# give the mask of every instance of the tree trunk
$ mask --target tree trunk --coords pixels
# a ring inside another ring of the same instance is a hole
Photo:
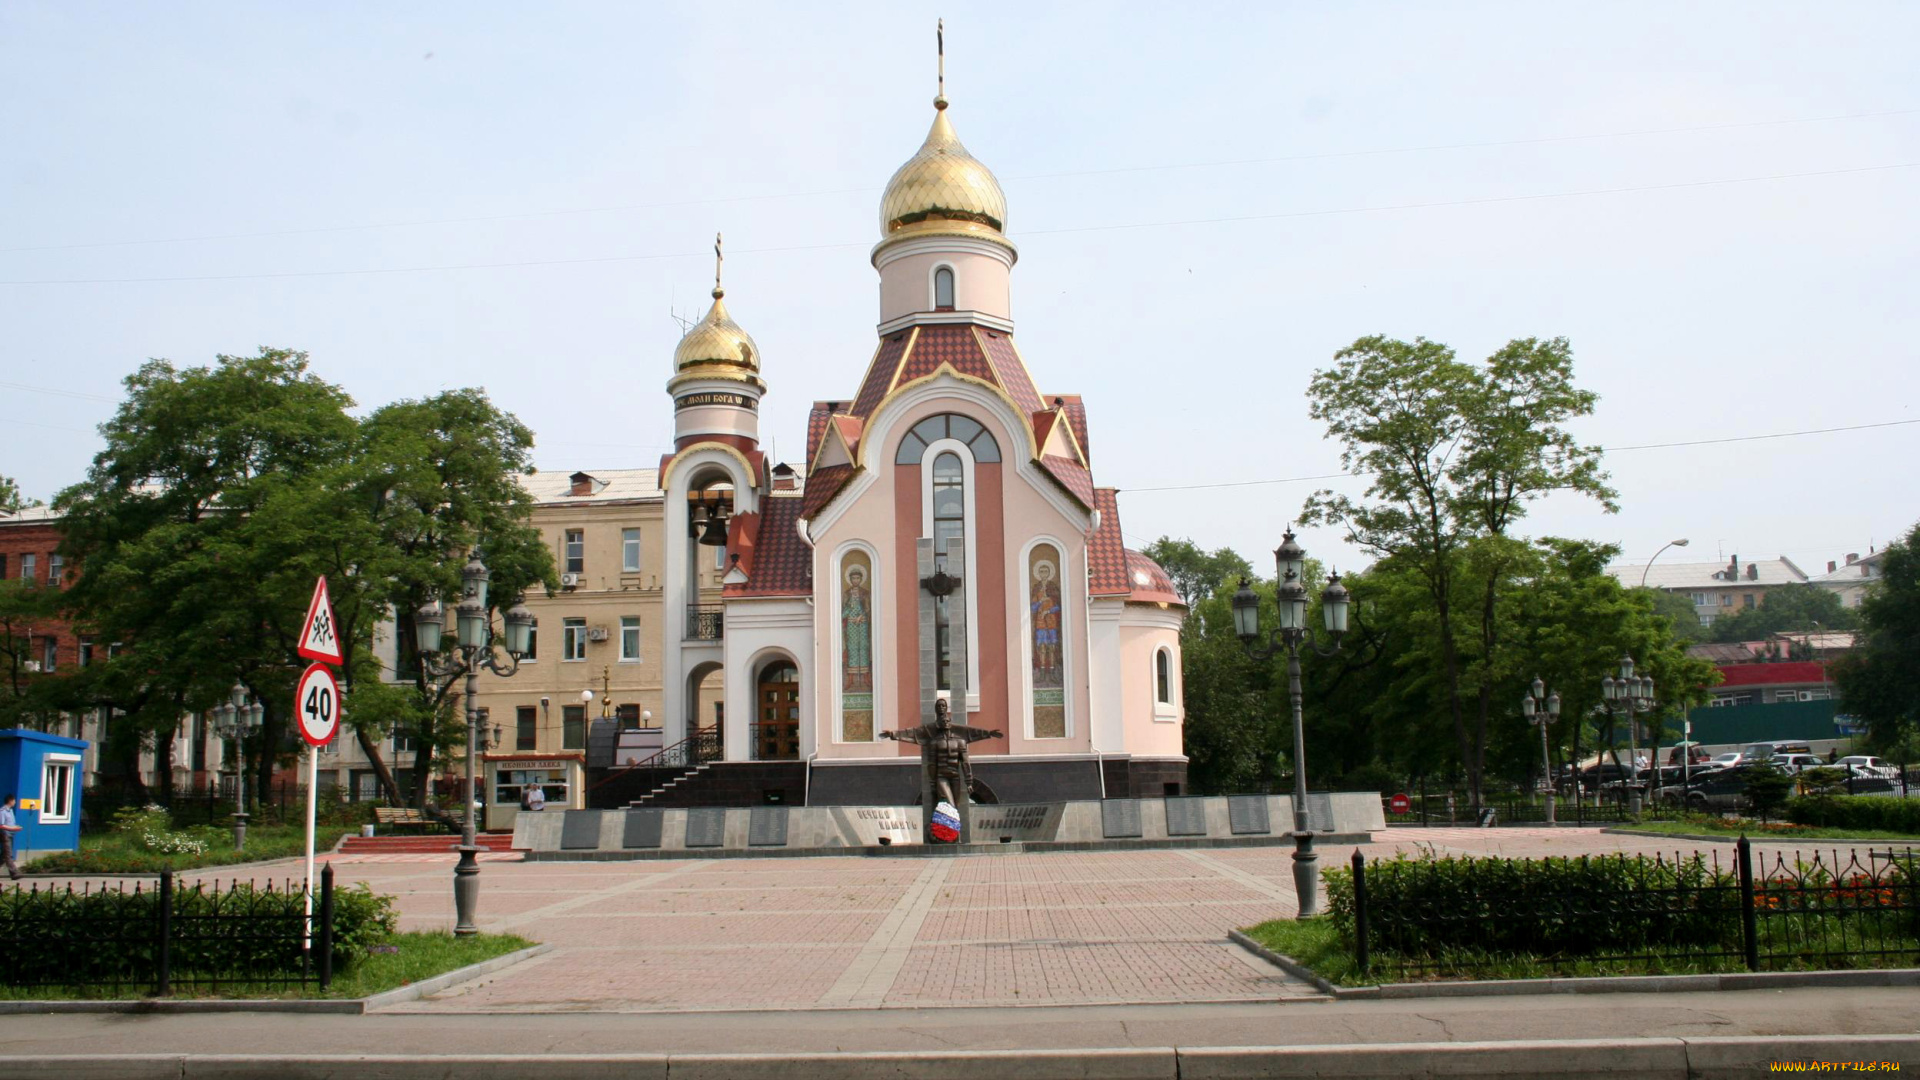
[[[262,698],[261,702],[264,708],[263,720],[258,741],[258,758],[255,764],[256,775],[248,793],[263,810],[271,802],[275,760],[277,756],[276,749],[283,745],[285,736],[284,719],[274,705]]]
[[[398,784],[392,770],[385,761],[376,742],[369,738],[366,732],[356,729],[355,736],[376,775],[384,794],[385,801],[391,806],[402,806],[403,802]]]
[[[426,732],[421,732],[415,741],[415,760],[412,767],[413,782],[412,801],[414,807],[424,810],[427,806],[431,792],[431,781],[434,762],[433,743]]]
[[[170,807],[174,795],[173,772],[173,755],[176,725],[170,725],[154,732],[154,787],[158,792],[161,803]]]
[[[1445,596],[1447,582],[1434,589],[1436,607],[1450,711],[1461,765],[1467,776],[1470,798],[1477,810],[1479,795],[1479,780],[1476,762],[1472,755],[1459,689],[1460,677],[1457,645],[1452,631],[1450,606]]]

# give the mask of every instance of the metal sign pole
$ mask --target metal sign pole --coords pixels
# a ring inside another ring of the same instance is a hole
[[[313,892],[317,790],[317,763],[318,747],[308,745],[308,793],[306,813],[305,848],[305,931],[303,935],[303,952],[310,952],[311,947],[313,908]]]

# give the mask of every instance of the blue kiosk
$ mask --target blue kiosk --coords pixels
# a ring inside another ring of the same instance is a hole
[[[19,728],[0,730],[0,798],[9,793],[16,795],[15,818],[24,831],[14,834],[16,860],[23,866],[37,856],[53,852],[78,850],[80,830],[81,777],[86,741]]]

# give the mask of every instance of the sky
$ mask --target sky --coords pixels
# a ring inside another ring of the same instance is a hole
[[[651,468],[671,438],[665,382],[681,324],[705,310],[714,232],[726,233],[728,306],[763,352],[762,442],[798,461],[811,400],[851,398],[875,344],[879,192],[932,120],[935,17],[947,17],[947,89],[956,130],[1007,190],[1017,339],[1042,392],[1086,395],[1096,482],[1118,487],[1130,547],[1166,534],[1264,557],[1313,488],[1365,489],[1340,473],[1339,450],[1307,414],[1307,380],[1345,345],[1369,333],[1441,341],[1477,361],[1515,337],[1569,337],[1579,383],[1601,398],[1576,435],[1604,448],[1621,513],[1566,495],[1536,503],[1521,531],[1617,542],[1629,562],[1688,537],[1665,561],[1788,556],[1808,571],[1902,535],[1920,516],[1914,341],[1920,339],[1920,4],[1194,4],[89,3],[0,0],[0,471],[41,499],[82,478],[126,376],[150,356],[189,366],[268,345],[301,349],[363,408],[475,384],[536,430],[541,469]],[[1343,567],[1368,561],[1327,527],[1300,533],[1308,552]]]

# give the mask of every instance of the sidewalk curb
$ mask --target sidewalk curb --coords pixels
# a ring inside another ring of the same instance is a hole
[[[8,1075],[19,1080],[85,1080],[89,1078],[207,1080],[273,1075],[279,1080],[357,1077],[409,1080],[414,1077],[520,1080],[538,1074],[613,1080],[809,1080],[976,1080],[983,1076],[1043,1080],[1243,1080],[1294,1075],[1336,1078],[1425,1076],[1614,1077],[1625,1075],[1711,1080],[1765,1073],[1769,1062],[1878,1061],[1920,1066],[1920,1035],[1839,1035],[1835,1036],[1725,1036],[1222,1047],[1170,1047],[973,1051],[867,1052],[838,1054],[362,1055],[68,1055],[13,1058]]]
[[[538,944],[371,996],[357,999],[225,999],[41,1000],[0,1001],[0,1016],[70,1013],[104,1013],[160,1015],[227,1013],[284,1013],[338,1015],[362,1015],[372,1010],[419,999],[450,986],[489,974],[552,950],[552,944]]]
[[[1748,972],[1660,976],[1600,976],[1381,984],[1376,986],[1337,987],[1296,959],[1269,950],[1237,929],[1229,932],[1230,941],[1340,1000],[1441,998],[1616,993],[1663,993],[1678,992],[1920,986],[1920,968],[1878,969],[1804,972]]]
[[[1185,849],[1288,847],[1295,843],[1291,833],[1258,836],[1220,837],[1181,837],[1141,840],[1035,841],[950,847],[936,844],[873,845],[799,848],[759,847],[755,848],[632,849],[614,850],[584,849],[524,850],[524,862],[585,862],[752,858],[800,858],[823,857],[926,858],[1002,857],[1023,854]],[[1345,846],[1375,842],[1373,833],[1314,833],[1316,844]]]

